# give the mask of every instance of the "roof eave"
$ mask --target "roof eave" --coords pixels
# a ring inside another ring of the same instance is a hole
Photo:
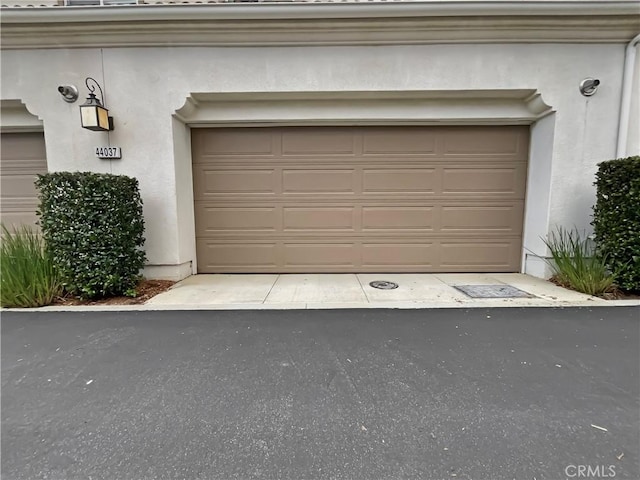
[[[90,22],[95,20],[98,13],[101,22],[123,21],[209,20],[288,19],[378,18],[423,16],[430,17],[485,16],[611,16],[640,14],[640,1],[636,0],[490,0],[486,1],[464,0],[416,0],[388,2],[279,2],[229,2],[198,4],[166,4],[72,7],[16,8],[2,7],[1,24],[33,23]]]
[[[442,1],[404,1],[389,3],[237,3],[103,7],[66,7],[2,9],[1,49],[122,47],[137,46],[206,46],[371,45],[451,43],[626,43],[640,31],[640,0],[603,1],[545,0],[528,1],[494,0],[489,1],[446,0]]]

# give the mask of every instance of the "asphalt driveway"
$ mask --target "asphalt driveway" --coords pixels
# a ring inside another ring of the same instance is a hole
[[[531,479],[590,478],[640,479],[640,308],[572,308],[568,309],[369,310],[64,313],[2,313],[2,479],[92,479],[129,480],[164,479]]]

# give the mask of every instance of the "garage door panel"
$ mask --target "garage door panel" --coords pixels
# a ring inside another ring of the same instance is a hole
[[[237,268],[239,272],[246,268],[263,267],[275,268],[279,263],[277,242],[263,243],[247,243],[229,242],[227,243],[198,239],[197,244],[199,262],[198,265],[204,269],[232,269]]]
[[[250,194],[254,194],[275,193],[278,189],[278,184],[277,173],[272,169],[223,170],[219,169],[198,168],[194,170],[194,189],[197,194],[196,198],[203,198],[209,195],[231,194],[235,193]]]
[[[377,202],[373,205],[363,201],[321,204],[301,201],[296,207],[265,201],[260,206],[235,204],[225,205],[216,202],[196,203],[198,235],[220,235],[224,234],[254,237],[264,235],[280,237],[283,233],[293,237],[306,234],[331,236],[338,232],[356,235],[369,235],[388,231],[396,235],[427,235],[431,237],[445,236],[453,238],[470,236],[481,237],[500,235],[520,236],[522,228],[522,202],[511,204],[494,202],[484,205],[480,202],[469,203],[441,204],[424,200],[423,205],[405,204],[398,202]]]
[[[353,193],[356,185],[355,170],[351,169],[332,170],[330,169],[287,169],[282,171],[282,177],[283,193],[315,193],[319,194],[324,193],[328,194],[333,193]]]
[[[283,156],[288,156],[292,155],[301,156],[347,156],[354,155],[356,150],[356,137],[350,131],[342,129],[326,129],[321,131],[313,130],[297,129],[297,130],[282,131],[282,152]]]
[[[39,218],[35,212],[35,204],[31,210],[25,210],[30,207],[21,204],[20,210],[16,211],[7,210],[4,206],[1,213],[2,222],[11,232],[12,229],[21,227],[22,225],[35,226]]]
[[[397,271],[403,267],[422,268],[426,269],[433,267],[433,263],[436,249],[432,243],[408,243],[393,242],[389,243],[363,243],[362,248],[362,266],[371,269],[377,269],[391,271]]]
[[[27,152],[19,151],[20,158],[3,158],[1,168],[3,173],[21,175],[34,175],[43,173],[43,169],[44,152],[42,158],[27,158],[24,153],[36,155],[38,152]],[[2,148],[7,150],[10,155],[11,151],[2,143]]]
[[[362,175],[362,186],[363,193],[374,194],[376,193],[395,194],[401,195],[411,193],[418,193],[422,194],[435,192],[438,180],[436,170],[432,168],[420,168],[422,169],[409,168],[401,169],[397,168],[375,169],[368,169],[364,168]]]
[[[442,135],[444,155],[462,155],[476,157],[490,155],[502,155],[517,156],[522,154],[523,143],[521,139],[521,135],[522,129],[505,127],[498,129],[494,127],[478,127],[471,129],[461,129],[445,130]]]
[[[198,151],[198,142],[194,139],[194,178],[198,265],[199,272],[410,272],[519,271],[520,261],[528,134],[527,127],[281,127],[254,129],[272,135],[270,155],[235,155],[226,151],[220,155],[207,157]],[[193,131],[195,136],[220,134],[219,130]],[[452,147],[454,140],[465,145]]]
[[[46,155],[46,151],[43,134],[41,133],[3,133],[1,138],[3,154],[2,159],[2,166],[3,170],[6,162],[7,166],[14,162],[22,163],[29,160],[35,160],[41,168],[42,162]]]
[[[468,242],[450,242],[436,239],[431,241],[393,242],[390,238],[355,239],[351,242],[345,242],[338,239],[329,239],[324,243],[309,239],[298,243],[280,239],[268,244],[252,240],[245,243],[238,241],[228,242],[198,243],[198,249],[207,253],[206,263],[198,262],[203,267],[215,268],[218,272],[234,272],[271,271],[275,268],[283,268],[288,272],[318,271],[331,272],[352,272],[355,266],[361,272],[437,271],[466,272],[473,271],[503,271],[509,268],[519,256],[518,239],[505,239]]]
[[[512,168],[501,168],[492,167],[480,168],[472,167],[452,168],[448,167],[443,169],[442,178],[442,194],[469,195],[476,195],[485,197],[509,195],[519,198],[524,196],[524,186],[526,174],[525,168],[514,167]]]
[[[362,230],[366,231],[406,230],[433,231],[434,227],[434,207],[418,206],[414,207],[396,206],[381,207],[369,206],[364,206],[362,209]]]
[[[219,207],[204,206],[195,209],[199,217],[196,223],[198,227],[197,235],[199,236],[211,233],[229,232],[234,233],[238,232],[245,233],[249,231],[252,235],[256,233],[266,233],[275,232],[280,224],[280,215],[275,207]]]
[[[312,268],[315,266],[328,267],[326,266],[339,267],[342,269],[347,269],[352,267],[357,253],[356,246],[352,243],[283,243],[283,249],[284,267],[295,267],[306,266]]]
[[[363,155],[388,155],[400,156],[409,155],[432,156],[437,153],[436,148],[437,135],[419,128],[406,127],[405,129],[377,129],[365,130],[363,133]]]
[[[328,231],[332,232],[337,230],[347,232],[353,232],[355,229],[355,207],[283,207],[283,232],[310,231],[316,232],[321,231]]]
[[[35,186],[36,175],[43,172],[35,170],[26,174],[22,172],[18,174],[13,174],[7,175],[7,171],[3,169],[3,174],[0,181],[0,187],[2,192],[3,200],[4,202],[10,198],[17,199],[28,199],[33,200],[37,195],[37,190]]]
[[[196,131],[193,136],[194,146],[194,150],[198,152],[198,156],[194,156],[194,163],[206,163],[206,157],[227,156],[237,157],[248,156],[273,156],[277,154],[276,148],[277,144],[271,132],[266,131],[259,129],[218,129],[215,135],[201,134],[205,131]]]
[[[440,231],[449,233],[464,232],[470,232],[473,234],[481,233],[498,232],[510,235],[518,235],[522,234],[523,204],[520,202],[512,205],[494,206],[482,206],[478,205],[470,206],[443,206],[441,216],[442,220]]]
[[[519,240],[517,239],[488,242],[442,242],[440,251],[441,267],[445,269],[462,267],[467,268],[471,271],[476,267],[476,271],[502,269],[508,269],[514,260],[515,249],[519,250]]]

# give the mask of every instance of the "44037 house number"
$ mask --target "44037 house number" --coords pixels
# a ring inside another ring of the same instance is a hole
[[[122,159],[122,154],[121,147],[95,147],[95,154],[97,158],[104,159]]]

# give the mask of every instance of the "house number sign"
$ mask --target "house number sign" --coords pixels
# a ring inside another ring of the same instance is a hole
[[[121,159],[122,157],[121,147],[95,147],[95,153],[97,158],[104,159]]]

